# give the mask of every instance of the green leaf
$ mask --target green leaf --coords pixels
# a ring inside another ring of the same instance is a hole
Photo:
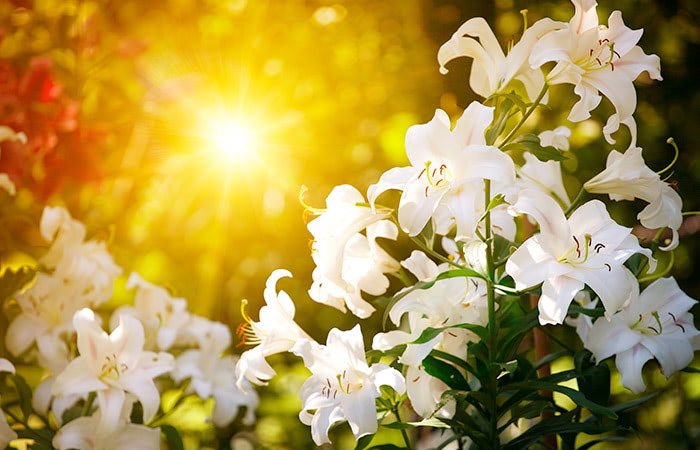
[[[15,385],[19,396],[20,403],[20,407],[24,417],[24,419],[26,422],[33,411],[32,404],[32,390],[26,382],[23,377],[17,374],[11,374],[10,377]]]
[[[568,355],[569,353],[565,351],[558,352],[549,354],[537,361],[533,369],[536,370],[560,358]]]
[[[466,391],[470,390],[469,385],[464,377],[455,366],[454,366],[429,355],[424,359],[422,363],[427,373],[432,376],[439,379],[449,386],[452,389]]]
[[[627,402],[615,405],[610,406],[610,409],[616,412],[622,412],[644,403],[660,395],[663,391],[660,390],[653,393],[643,397]]]
[[[572,302],[569,307],[568,312],[570,314],[578,313],[579,314],[583,314],[595,318],[599,317],[603,317],[605,313],[604,308],[588,309],[582,307],[574,302]]]
[[[166,441],[169,449],[174,450],[184,450],[183,442],[177,429],[170,425],[160,425],[161,433],[165,435]]]
[[[539,137],[533,134],[525,134],[520,136],[510,143],[503,147],[503,151],[513,151],[517,152],[526,151],[531,153],[541,161],[545,162],[550,160],[561,161],[568,159],[564,154],[552,146],[542,147]]]
[[[369,448],[368,450],[399,450],[406,449],[406,447],[402,447],[392,444],[380,444],[382,445],[377,445]]]
[[[486,328],[482,326],[474,324],[456,324],[438,328],[432,328],[430,327],[426,328],[416,340],[409,344],[420,344],[428,342],[437,336],[444,331],[448,329],[455,328],[461,328],[469,330],[473,332],[478,335],[482,339],[486,339],[487,334],[488,332]]]
[[[619,426],[602,426],[591,423],[570,422],[572,414],[561,414],[544,420],[535,425],[515,439],[502,446],[502,450],[512,450],[528,448],[544,436],[548,435],[557,434],[573,433],[600,434],[612,431],[624,430],[624,428]]]
[[[143,424],[143,407],[140,401],[138,401],[133,404],[132,410],[130,416],[130,420],[132,423],[139,424]]]
[[[539,380],[531,380],[527,382],[518,382],[509,384],[504,386],[503,390],[526,390],[535,389],[547,391],[552,391],[561,393],[567,396],[575,403],[590,410],[594,414],[606,417],[613,419],[617,419],[617,414],[611,409],[594,402],[586,397],[583,393],[574,389],[559,385],[554,383],[546,382]]]
[[[13,295],[16,292],[20,290],[30,283],[34,278],[36,274],[36,269],[31,267],[24,266],[16,269],[2,267],[0,279],[0,302],[1,302]]]
[[[587,349],[577,352],[574,358],[575,367],[578,375],[577,382],[579,389],[586,397],[595,402],[602,405],[607,405],[610,397],[610,371],[608,366],[603,362],[598,365],[594,364],[591,359],[592,355]]]
[[[359,438],[356,445],[355,450],[362,450],[366,448],[371,442],[373,439],[375,435],[373,434],[369,434],[363,436]]]
[[[688,373],[700,373],[700,370],[689,366],[682,369],[680,369],[680,371]]]
[[[387,350],[381,351],[383,350],[377,350],[373,349],[366,351],[366,359],[376,358],[377,359],[388,356],[389,357],[397,357],[403,354],[406,348],[407,344],[401,344]]]
[[[598,439],[588,442],[577,449],[580,450],[587,450],[598,444],[603,442],[626,441],[629,439],[623,436],[608,436],[603,438]]]

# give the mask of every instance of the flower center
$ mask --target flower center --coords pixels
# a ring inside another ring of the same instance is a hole
[[[426,198],[430,190],[437,190],[447,188],[453,180],[454,178],[446,164],[442,164],[438,167],[433,166],[431,169],[432,161],[425,161],[425,167],[418,176],[418,179],[422,178],[425,173],[425,175],[428,183],[425,189]]]
[[[558,258],[557,262],[568,264],[575,266],[581,266],[588,261],[589,258],[606,248],[605,244],[601,243],[593,244],[592,236],[588,234],[584,235],[583,243],[574,235],[572,237],[575,243],[573,247],[568,250],[565,254]],[[608,271],[612,271],[612,267],[607,262],[602,267],[598,267],[598,269],[605,267]]]
[[[128,370],[128,366],[117,358],[116,354],[111,354],[106,357],[101,369],[100,379],[105,379],[114,380],[119,379],[122,373]]]
[[[352,377],[345,369],[341,374],[337,374],[334,379],[326,378],[326,382],[322,387],[321,393],[328,398],[336,398],[339,393],[348,395],[361,389],[363,385],[362,383],[363,379],[356,374]]]
[[[640,313],[638,321],[629,328],[648,335],[659,335],[663,333],[663,325],[660,317],[658,311],[653,311],[642,315]],[[678,321],[673,313],[667,312],[671,320],[667,320],[663,322],[668,326],[670,324],[679,328],[685,333],[685,327]]]
[[[574,63],[586,71],[591,71],[602,70],[609,66],[614,71],[614,60],[615,55],[619,61],[620,56],[614,49],[614,42],[610,42],[607,38],[606,39],[598,40],[598,44],[589,50],[589,54],[578,59]]]

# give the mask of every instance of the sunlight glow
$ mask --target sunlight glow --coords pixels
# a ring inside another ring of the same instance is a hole
[[[249,152],[254,151],[254,141],[251,133],[244,124],[233,120],[226,119],[212,122],[209,137],[215,149],[230,159],[238,159],[246,156]]]

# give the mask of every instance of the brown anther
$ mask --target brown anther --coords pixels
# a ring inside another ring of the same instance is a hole
[[[576,236],[573,236],[573,238],[576,243],[576,247],[577,257],[579,258],[581,257],[580,244]]]
[[[342,378],[345,379],[346,374],[346,370],[345,369],[342,375]]]
[[[594,50],[592,49],[590,49],[590,53],[589,57],[593,55]]]
[[[683,332],[684,333],[685,333],[685,329],[684,328],[681,324],[677,323],[675,323],[675,325],[681,328]]]
[[[440,174],[442,174],[446,169],[447,168],[445,164],[442,164],[439,169],[440,170]]]
[[[657,335],[660,334],[654,327],[650,326],[646,327],[654,331]]]
[[[420,173],[418,176],[418,179],[420,179],[425,172],[426,174],[426,168],[424,168]]]
[[[436,175],[436,173],[438,169],[436,169],[434,168],[432,173],[432,177],[435,177]]]
[[[674,190],[678,191],[679,187],[679,184],[678,180],[673,180],[668,183]]]
[[[324,386],[323,385],[322,391],[322,395],[325,394],[326,387]]]
[[[621,57],[618,52],[613,49],[612,51],[614,55],[615,54],[618,58],[619,60]]]
[[[414,383],[417,382],[420,378],[420,376],[417,377],[411,381]]]
[[[339,391],[335,390],[334,393],[333,398],[335,399],[337,395],[337,392]]]
[[[595,245],[594,248],[597,254],[598,253],[599,253],[601,249],[605,248],[605,245],[601,243],[599,243]]]
[[[668,313],[673,319],[675,323],[676,319],[673,313],[670,312]]]
[[[596,60],[598,63],[598,64],[602,66],[602,64],[599,58],[596,58]]]
[[[327,383],[329,388],[331,388],[331,385],[330,380],[331,379],[327,378]]]
[[[606,38],[602,40],[601,43],[608,43],[610,42],[609,39]]]
[[[612,271],[611,266],[607,263],[604,264],[608,269],[610,273]]]
[[[613,70],[614,72],[614,64],[612,61],[609,63],[611,67],[612,72]]]
[[[350,383],[348,383],[346,389],[346,393],[348,393],[349,395],[350,391]]]
[[[426,186],[425,190],[425,194],[426,198],[428,196],[428,192],[429,186]]]

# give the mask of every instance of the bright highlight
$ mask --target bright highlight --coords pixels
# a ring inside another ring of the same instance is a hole
[[[212,123],[209,136],[215,150],[221,153],[230,159],[238,159],[244,156],[253,150],[254,142],[250,131],[241,123],[231,120],[221,120]]]

